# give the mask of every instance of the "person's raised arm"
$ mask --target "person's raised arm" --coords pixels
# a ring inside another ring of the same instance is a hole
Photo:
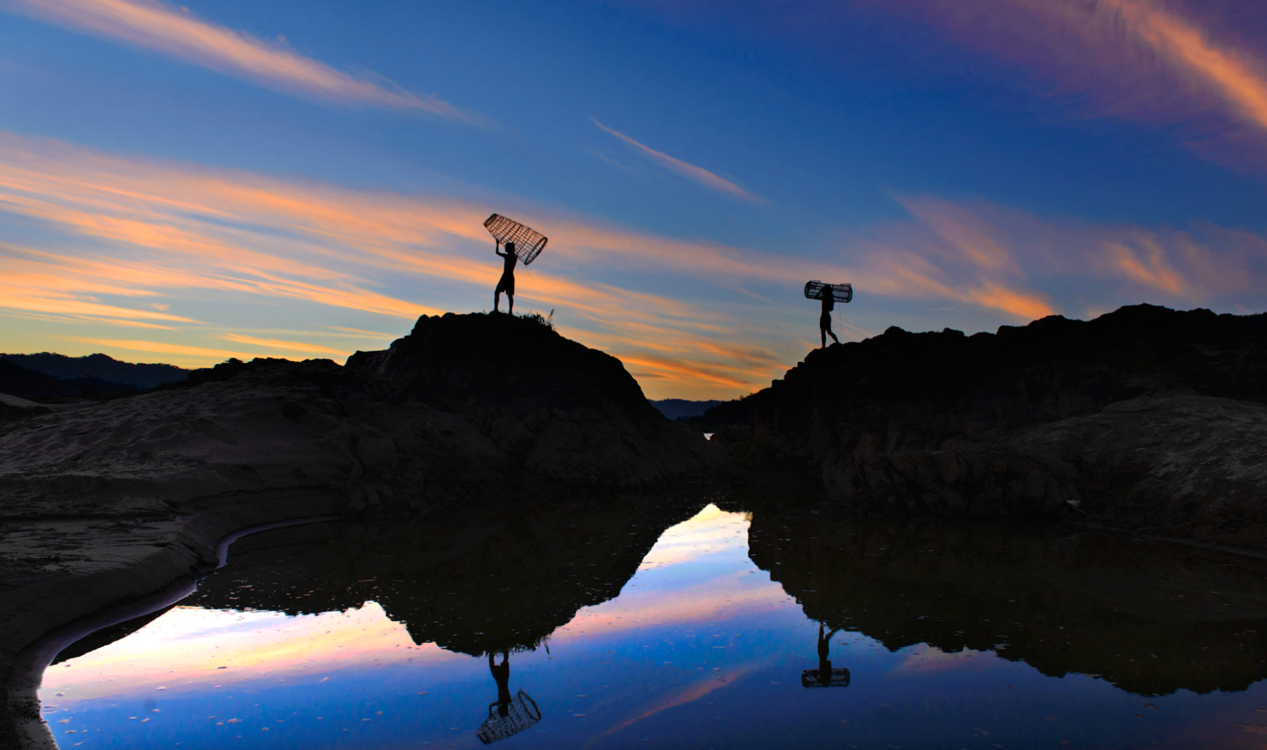
[[[501,251],[501,242],[495,238],[495,253],[499,256],[505,257],[506,253]]]

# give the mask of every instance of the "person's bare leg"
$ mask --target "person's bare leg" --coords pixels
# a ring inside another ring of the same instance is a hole
[[[826,344],[826,329],[820,329],[820,333],[822,341],[822,348],[825,348]]]
[[[499,312],[499,304],[501,291],[495,291],[495,295],[494,299],[495,301],[494,308],[494,312]]]
[[[508,314],[513,315],[513,305],[514,295],[509,293],[508,294]]]

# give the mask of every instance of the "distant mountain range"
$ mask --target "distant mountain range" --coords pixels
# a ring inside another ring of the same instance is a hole
[[[110,383],[125,385],[144,390],[153,388],[166,383],[183,381],[188,378],[188,370],[168,364],[137,364],[118,361],[107,355],[98,353],[80,357],[75,357],[45,352],[34,354],[0,354],[1,359],[31,370],[62,380],[72,380],[82,378],[94,378]]]
[[[73,357],[52,353],[32,354],[0,354],[0,392],[37,401],[53,399],[121,395],[152,389],[162,384],[187,380],[189,371],[171,365],[161,364],[138,364],[122,362],[103,354],[94,354],[82,357]]]
[[[187,381],[191,371],[173,365],[123,362],[101,353],[79,357],[44,352],[31,354],[14,354],[0,353],[0,392],[36,401],[124,395],[149,390],[164,384]],[[708,409],[724,402],[716,400],[695,401],[680,399],[650,400],[652,405],[671,420],[702,416]]]
[[[723,402],[716,400],[694,401],[678,399],[666,399],[664,400],[651,400],[650,403],[668,418],[672,420],[703,415],[705,411]]]

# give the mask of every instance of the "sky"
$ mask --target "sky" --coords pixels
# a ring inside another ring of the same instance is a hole
[[[1235,0],[611,0],[442,3],[223,0],[179,5],[149,0],[0,0],[0,351],[108,354],[122,360],[207,366],[231,357],[344,358],[406,335],[419,315],[490,310],[501,263],[482,222],[496,211],[550,237],[542,256],[516,273],[516,312],[551,314],[559,333],[619,357],[651,398],[734,398],[766,386],[818,345],[818,306],[801,292],[808,279],[854,285],[854,300],[835,309],[835,331],[847,342],[888,329],[990,331],[1054,314],[1083,319],[1138,302],[1250,315],[1267,303],[1267,7]]]

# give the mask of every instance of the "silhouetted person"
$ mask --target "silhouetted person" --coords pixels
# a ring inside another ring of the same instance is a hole
[[[508,717],[512,699],[509,688],[509,675],[508,652],[503,651],[502,656],[502,663],[498,666],[494,661],[494,655],[491,651],[488,655],[490,670],[498,686],[498,699],[494,704],[490,704],[490,710],[493,705],[497,705],[499,716]]]
[[[829,659],[829,645],[830,639],[836,631],[836,629],[832,629],[824,636],[824,625],[820,623],[819,628],[817,649],[819,658],[818,679],[823,686],[830,686],[832,679],[833,672],[831,663]]]
[[[826,286],[820,293],[820,297],[822,301],[822,309],[820,317],[820,331],[822,339],[822,345],[825,349],[827,336],[830,335],[834,342],[840,344],[839,340],[831,330],[831,313],[834,309],[834,295],[830,286]]]
[[[514,280],[514,269],[518,259],[515,250],[515,242],[506,242],[504,253],[500,248],[500,243],[495,252],[504,259],[504,270],[495,290],[495,299],[494,312],[498,312],[500,296],[503,291],[507,293],[509,304],[509,313],[513,316]]]

